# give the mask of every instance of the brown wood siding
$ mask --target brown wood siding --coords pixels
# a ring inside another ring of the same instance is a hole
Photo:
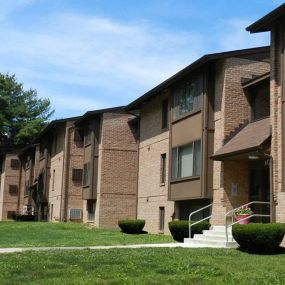
[[[172,148],[178,146],[183,145],[196,140],[200,139],[202,135],[202,114],[203,113],[199,112],[194,115],[189,117],[188,117],[173,124],[172,129],[172,140],[171,142]]]
[[[199,179],[192,179],[188,180],[184,180],[179,182],[171,182],[170,185],[171,186],[170,193],[170,200],[182,200],[199,198],[202,196],[201,187],[201,180]]]

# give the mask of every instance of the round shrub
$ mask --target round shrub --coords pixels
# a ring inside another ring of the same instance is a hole
[[[243,225],[237,224],[232,227],[232,233],[234,238],[239,245],[241,249],[252,252],[263,253],[268,253],[273,252],[278,250],[281,242],[282,242],[285,232],[285,224],[277,223],[266,224],[258,223],[251,223]]]
[[[142,231],[145,225],[145,220],[119,220],[118,223],[119,226],[122,231],[122,232],[130,234],[135,234],[142,233]]]
[[[189,236],[189,221],[187,220],[182,220],[178,221],[173,221],[169,222],[169,229],[172,235],[173,239],[179,242],[183,242],[184,240],[184,238],[188,238]],[[191,227],[191,237],[195,236],[193,235],[196,234],[201,234],[203,230],[208,230],[210,227],[210,223],[207,221],[203,221]],[[195,221],[191,222],[194,223]]]

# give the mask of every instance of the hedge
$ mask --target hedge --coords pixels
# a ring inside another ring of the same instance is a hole
[[[34,221],[36,220],[35,215],[25,215],[17,214],[19,215],[15,215],[14,218],[16,221]]]
[[[172,235],[173,239],[179,242],[183,242],[184,240],[184,238],[188,238],[189,236],[189,221],[187,220],[182,220],[178,221],[173,221],[169,222],[169,229]],[[210,223],[207,221],[203,221],[191,227],[191,237],[195,236],[193,235],[196,234],[201,234],[203,230],[208,230],[210,227]],[[194,223],[195,221],[191,222]]]
[[[267,253],[274,252],[278,250],[281,242],[282,242],[285,232],[285,224],[277,223],[266,224],[258,223],[251,223],[243,225],[237,224],[232,227],[232,233],[234,238],[239,245],[241,249],[251,252],[263,253]]]
[[[145,220],[119,220],[118,223],[119,227],[121,228],[122,232],[130,234],[135,234],[142,233],[145,225]]]

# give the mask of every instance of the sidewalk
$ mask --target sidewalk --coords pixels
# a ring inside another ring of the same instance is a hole
[[[123,249],[150,248],[173,248],[182,247],[180,248],[190,247],[182,243],[163,243],[159,244],[145,244],[125,245],[103,246],[93,246],[71,247],[34,247],[12,248],[0,248],[0,254],[3,253],[12,253],[30,251],[40,251],[61,250],[82,250],[87,249],[94,250],[115,249]]]

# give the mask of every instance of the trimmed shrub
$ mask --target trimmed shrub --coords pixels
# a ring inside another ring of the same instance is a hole
[[[118,223],[119,227],[121,228],[122,232],[130,234],[135,234],[142,233],[145,225],[145,220],[119,220]]]
[[[182,220],[178,221],[173,221],[169,222],[169,229],[172,235],[173,239],[179,242],[183,242],[184,240],[184,238],[188,238],[189,236],[189,221],[187,220]],[[191,227],[191,239],[194,235],[195,234],[201,234],[203,230],[208,230],[210,227],[210,223],[207,221],[203,221]],[[195,221],[191,222],[194,223]]]
[[[18,214],[16,215],[15,216],[15,220],[18,221],[35,221],[36,219],[35,220],[35,215],[24,215]]]
[[[282,242],[285,232],[285,224],[277,223],[266,224],[258,223],[251,223],[243,225],[237,224],[232,227],[232,233],[234,238],[239,245],[241,249],[251,252],[262,253],[267,253],[274,252],[278,250],[281,242]]]

